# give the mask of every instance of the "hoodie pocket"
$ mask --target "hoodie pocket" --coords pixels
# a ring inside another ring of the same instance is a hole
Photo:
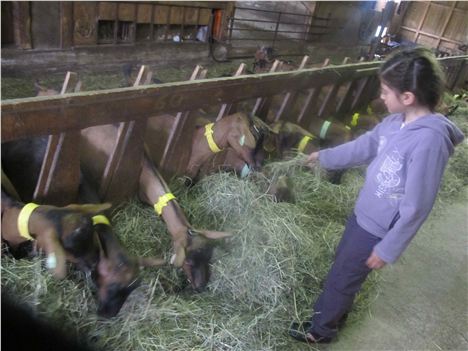
[[[400,217],[400,215],[399,210],[394,216],[389,226],[388,225],[388,230],[391,230],[399,219]]]

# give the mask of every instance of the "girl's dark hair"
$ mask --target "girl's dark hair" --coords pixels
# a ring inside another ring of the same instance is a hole
[[[398,51],[392,55],[384,62],[379,71],[379,75],[382,82],[401,93],[409,91],[415,95],[419,103],[428,107],[433,111],[437,105],[443,92],[445,84],[445,77],[441,67],[432,53],[429,49],[418,47],[419,48],[405,49]]]

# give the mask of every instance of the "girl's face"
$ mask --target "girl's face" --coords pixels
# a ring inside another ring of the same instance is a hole
[[[391,88],[387,85],[381,81],[381,92],[380,97],[384,102],[390,114],[391,113],[402,113],[405,109],[405,105],[403,104],[401,94],[397,91]]]

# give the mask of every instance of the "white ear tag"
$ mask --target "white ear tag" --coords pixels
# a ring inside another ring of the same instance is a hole
[[[54,254],[53,252],[49,254],[46,260],[46,267],[49,269],[55,269],[57,265],[57,261],[56,259],[55,252]]]
[[[249,164],[245,164],[241,171],[241,175],[240,173],[241,178],[244,178],[249,175],[250,171],[250,169],[248,165]]]
[[[245,136],[244,134],[240,137],[239,142],[239,143],[242,147],[244,145],[245,141]]]
[[[171,256],[170,263],[170,264],[174,264],[176,258],[176,254],[174,254]]]

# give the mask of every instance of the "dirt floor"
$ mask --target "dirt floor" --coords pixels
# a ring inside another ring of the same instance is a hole
[[[380,293],[362,321],[344,328],[335,343],[319,346],[319,350],[468,350],[468,217],[468,188],[464,188],[464,199],[448,206],[441,215],[431,217],[413,241],[403,256],[395,265],[384,268],[381,272],[382,281],[379,287]]]

